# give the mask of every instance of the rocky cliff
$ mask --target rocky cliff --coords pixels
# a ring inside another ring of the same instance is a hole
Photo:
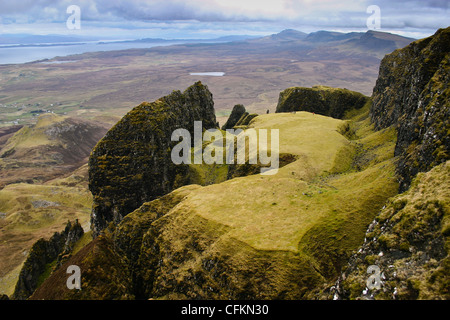
[[[398,131],[398,136],[395,154],[399,159],[397,171],[401,179],[400,191],[406,190],[414,176],[419,172],[426,171],[450,158],[450,90],[448,86],[450,79],[450,28],[440,29],[432,36],[412,43],[403,49],[399,49],[388,55],[381,62],[378,79],[373,91],[373,102],[370,114],[376,129],[380,129],[395,126]]]
[[[51,272],[52,267],[57,267],[62,261],[64,255],[70,254],[74,245],[81,237],[84,233],[83,229],[77,220],[71,224],[70,220],[63,231],[55,233],[50,239],[46,240],[42,238],[33,245],[27,258],[21,270],[12,298],[18,300],[23,300],[28,298]]]
[[[328,116],[339,119],[343,118],[346,112],[355,109],[360,109],[364,106],[368,99],[369,98],[359,93],[345,89],[333,88],[322,86],[315,86],[311,88],[295,87],[286,89],[280,93],[278,104],[276,108],[276,113],[283,112],[306,111]]]
[[[193,137],[194,121],[201,121],[204,129],[217,128],[214,110],[214,104],[210,90],[199,81],[182,92],[176,91],[151,103],[145,102],[133,109],[118,122],[93,149],[89,161],[89,188],[93,195],[94,204],[92,211],[91,226],[94,236],[98,235],[106,226],[111,221],[118,223],[123,217],[137,208],[143,203],[161,196],[186,183],[187,165],[176,165],[170,160],[171,148],[177,143],[171,141],[172,132],[176,129],[181,128],[187,129]]]
[[[450,117],[450,92],[448,87],[450,72],[450,28],[438,30],[433,36],[412,43],[403,49],[397,50],[385,57],[380,66],[380,74],[373,92],[373,102],[370,112],[371,119],[377,129],[394,128],[398,131],[394,154],[397,158],[396,173],[400,181],[400,192],[406,191],[389,200],[367,230],[364,243],[351,258],[345,271],[331,291],[337,299],[449,299],[450,272],[449,255],[449,208],[450,196],[448,183],[449,179]],[[369,267],[378,269],[376,276],[369,271]]]
[[[222,127],[222,130],[231,129],[236,125],[241,118],[246,112],[246,111],[245,107],[241,104],[239,104],[234,106],[232,111],[229,117],[226,122]]]

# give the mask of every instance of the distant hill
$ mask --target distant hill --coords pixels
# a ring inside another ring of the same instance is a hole
[[[40,115],[35,125],[25,126],[13,133],[9,133],[0,150],[0,188],[8,184],[21,182],[34,183],[47,181],[71,172],[85,163],[93,147],[101,139],[108,129],[107,125],[74,118],[63,117],[50,113]]]
[[[43,44],[52,44],[56,45],[61,44],[74,44],[99,41],[100,44],[109,42],[104,41],[100,41],[100,39],[96,37],[78,36],[52,35],[42,35],[20,34],[4,34],[0,36],[0,46],[5,45],[19,45],[23,46]],[[182,38],[178,39],[152,38],[144,38],[129,40],[125,40],[121,41],[116,39],[113,41],[116,43],[160,43],[164,42],[173,43],[185,43],[208,42],[214,43],[215,42],[221,42],[240,41],[249,39],[258,38],[258,36],[248,35],[229,35],[220,37],[208,39],[196,38],[198,39],[186,39]]]
[[[396,49],[404,47],[416,39],[405,37],[389,33],[370,30],[366,32],[354,32],[346,33],[326,31],[318,31],[307,34],[293,29],[287,29],[279,33],[256,39],[247,40],[247,42],[255,44],[264,42],[268,45],[275,42],[283,46],[282,48],[296,49],[307,53],[308,57],[323,57],[333,51],[337,54],[343,53],[341,52],[364,54],[380,58]]]
[[[360,38],[363,33],[359,32],[343,33],[338,32],[323,31],[319,31],[315,32],[309,33],[305,40],[309,42],[325,42],[338,41],[347,40],[353,38]]]
[[[147,38],[125,41],[119,41],[117,42],[138,43],[150,43],[155,42],[159,43],[164,42],[171,42],[194,43],[209,43],[224,42],[241,41],[249,39],[258,38],[257,36],[245,35],[227,35],[229,36],[224,36],[216,38],[208,39],[174,39],[152,38]]]
[[[307,34],[303,32],[292,29],[287,29],[285,30],[284,30],[279,33],[268,36],[267,38],[274,40],[301,40],[306,38]]]

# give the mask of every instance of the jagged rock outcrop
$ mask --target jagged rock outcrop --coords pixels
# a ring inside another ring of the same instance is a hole
[[[399,159],[397,169],[400,179],[400,191],[406,191],[413,177],[419,172],[426,171],[450,158],[450,90],[448,85],[450,81],[450,28],[440,29],[432,36],[412,43],[403,49],[399,49],[388,55],[381,62],[379,76],[373,91],[373,102],[370,113],[371,117],[376,129],[386,128],[390,126],[396,126],[398,130],[398,136],[395,154]]]
[[[231,129],[234,127],[241,118],[242,116],[246,111],[245,107],[241,104],[238,104],[234,106],[232,111],[229,117],[226,122],[222,127],[222,130]]]
[[[368,100],[368,97],[364,96],[363,94],[345,89],[333,88],[322,86],[315,86],[311,88],[299,87],[289,88],[281,92],[276,110],[277,113],[282,112],[307,111],[339,119],[343,118],[346,111],[362,108]]]
[[[154,273],[158,262],[156,256],[142,255],[142,251],[158,250],[156,246],[149,247],[143,244],[143,237],[150,231],[152,223],[166,214],[181,201],[192,191],[201,186],[195,185],[190,185],[178,189],[160,198],[144,204],[139,208],[126,216],[118,225],[110,224],[99,236],[73,256],[35,291],[29,299],[34,300],[47,299],[45,300],[78,299],[100,300],[117,299],[123,300],[148,298],[148,291],[152,290]],[[69,265],[76,265],[82,270],[81,279],[81,290],[69,290],[65,285],[67,277],[66,270]]]
[[[240,127],[248,126],[251,120],[259,115],[257,114],[251,114],[247,112],[244,106],[240,104],[236,105],[235,105],[226,123],[222,126],[222,130],[231,129],[242,126]]]
[[[175,165],[171,160],[170,156],[172,147],[178,142],[171,142],[171,136],[174,130],[180,128],[187,129],[193,138],[194,121],[202,121],[203,129],[217,128],[212,94],[201,82],[197,82],[183,92],[176,91],[151,103],[145,102],[133,109],[118,122],[93,149],[89,162],[89,188],[93,195],[93,206],[91,218],[91,228],[95,237],[111,222],[118,223],[123,217],[146,202],[161,196],[186,183],[187,171],[187,165]]]
[[[12,298],[16,300],[22,300],[26,299],[31,295],[44,279],[42,279],[43,275],[50,270],[46,270],[52,267],[49,265],[57,260],[61,260],[63,255],[69,254],[72,250],[74,245],[81,237],[84,233],[83,229],[77,219],[74,223],[68,222],[63,232],[55,233],[48,241],[42,238],[35,243],[30,250],[30,252],[21,270]],[[56,262],[54,266],[59,266]]]
[[[449,250],[450,230],[450,211],[448,205],[450,201],[450,190],[447,185],[450,178],[450,160],[425,173],[419,173],[408,191],[389,200],[385,207],[369,227],[364,244],[351,259],[345,271],[331,292],[335,294],[335,298],[344,299],[401,299],[405,300],[418,299],[450,299],[450,258],[448,254]],[[370,275],[367,269],[372,265],[377,266],[379,270],[379,288],[368,288],[367,281]]]

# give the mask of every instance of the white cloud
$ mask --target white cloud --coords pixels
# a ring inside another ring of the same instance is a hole
[[[302,30],[347,28],[365,29],[367,16],[366,10],[369,5],[376,4],[381,8],[382,27],[397,30],[411,29],[418,30],[422,28],[429,30],[450,25],[448,0],[396,0],[251,0],[119,0],[24,0],[2,1],[0,3],[1,31],[13,32],[20,29],[20,24],[31,24],[42,25],[52,23],[63,24],[67,18],[66,9],[71,3],[80,6],[84,30],[89,26],[104,30],[108,27],[113,28],[116,33],[118,28],[141,30],[151,30],[155,25],[160,27],[162,23],[169,23],[174,28],[179,27],[181,32],[186,33],[190,30],[194,32],[213,30],[239,30],[243,33],[270,31],[277,31],[286,27]]]

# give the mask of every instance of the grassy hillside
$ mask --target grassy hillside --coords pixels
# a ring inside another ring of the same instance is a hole
[[[344,264],[363,240],[366,228],[387,199],[396,194],[398,186],[394,176],[393,153],[396,135],[394,129],[374,132],[368,118],[367,106],[350,120],[340,120],[306,112],[261,115],[251,121],[250,128],[280,129],[280,153],[293,155],[296,160],[282,167],[276,175],[264,176],[259,174],[236,178],[219,183],[202,187],[197,185],[185,186],[161,198],[145,204],[139,209],[127,215],[119,225],[107,230],[87,248],[71,258],[67,263],[83,262],[82,291],[74,295],[61,287],[62,271],[49,278],[35,294],[33,298],[146,298],[280,298],[284,299],[311,298],[308,293],[335,280]],[[99,263],[108,274],[93,271]],[[106,288],[104,283],[115,284]]]
[[[292,286],[291,280],[310,289],[322,281],[326,282],[336,277],[340,268],[352,252],[362,241],[366,228],[386,199],[396,193],[397,186],[392,159],[395,136],[392,131],[368,134],[351,143],[337,132],[342,121],[302,112],[295,115],[287,114],[259,116],[251,125],[256,128],[281,128],[280,152],[291,153],[298,156],[298,160],[280,169],[279,174],[272,176],[254,175],[235,179],[195,190],[165,216],[154,223],[159,235],[156,241],[165,249],[160,255],[169,261],[159,271],[158,276],[193,285],[189,279],[193,274],[205,272],[202,266],[205,260],[218,259],[233,271],[227,274],[232,278],[243,273],[253,273],[246,268],[253,265],[253,272],[261,273],[266,259],[275,259],[271,264],[275,271],[272,277],[260,275],[276,288],[263,293],[261,297],[278,297],[283,288]],[[171,262],[169,256],[190,252],[191,242],[204,243],[205,251],[177,263]],[[216,283],[216,288],[220,294],[210,297],[221,298],[233,296]],[[155,292],[166,297],[173,297],[172,288],[166,287]],[[360,161],[360,170],[356,170],[351,164],[363,155],[370,160]],[[208,293],[199,291],[181,296],[191,298]],[[236,278],[230,280],[235,285],[244,286],[245,280]],[[291,298],[300,297],[304,289],[286,296]],[[243,296],[255,294],[241,288]],[[229,257],[234,251],[238,257]],[[255,275],[253,281],[261,281]],[[259,286],[254,283],[249,286]]]
[[[88,189],[88,176],[87,159],[92,148],[107,131],[107,126],[99,122],[95,123],[89,121],[65,117],[50,113],[40,115],[36,124],[23,127],[11,133],[5,132],[0,151],[0,292],[11,295],[21,265],[27,256],[32,245],[40,238],[47,239],[64,228],[68,220],[72,221],[78,219],[87,232],[89,228],[89,218],[92,205],[92,196]]]
[[[433,300],[450,299],[450,265],[449,260],[450,211],[449,207],[450,191],[448,184],[450,173],[450,160],[424,173],[419,173],[408,191],[390,199],[384,208],[371,225],[366,234],[366,240],[360,249],[350,260],[344,274],[340,279],[337,292],[340,298],[355,299],[398,299],[405,300],[418,299]],[[377,265],[383,273],[383,278],[379,288],[368,290],[366,285],[367,275],[367,269],[371,265]]]
[[[68,221],[79,220],[86,232],[89,230],[89,222],[92,203],[92,196],[87,187],[87,165],[75,171],[71,176],[50,181],[44,184],[11,184],[0,190],[0,247],[0,292],[10,295],[13,291],[22,264],[26,258],[30,248],[40,238],[49,239],[53,233],[63,230]]]
[[[92,122],[84,120],[60,116],[50,113],[40,115],[36,124],[22,127],[4,142],[0,150],[0,188],[12,183],[39,183],[60,177],[71,172],[86,163],[91,150],[107,131],[107,125],[100,122]]]

